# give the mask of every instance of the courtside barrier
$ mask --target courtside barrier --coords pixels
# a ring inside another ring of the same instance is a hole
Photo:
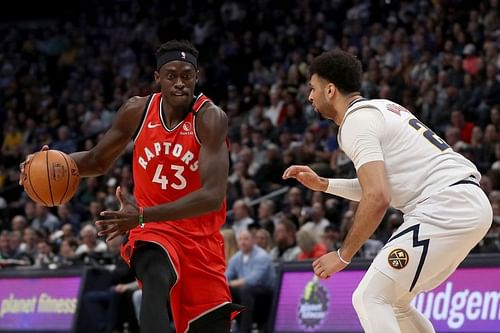
[[[319,332],[337,333],[344,332],[363,332],[350,299],[353,292],[363,276],[371,260],[355,260],[348,268],[327,280],[318,280],[314,278],[310,261],[286,263],[280,267],[279,276],[270,323],[270,331],[277,333]],[[500,253],[490,255],[470,255],[451,277],[434,290],[417,295],[413,302],[414,306],[430,319],[438,333],[456,332],[465,333],[500,332]]]

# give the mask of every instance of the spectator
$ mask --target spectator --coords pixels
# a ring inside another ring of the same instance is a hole
[[[23,236],[23,241],[20,246],[20,251],[21,251],[28,254],[32,259],[35,253],[37,244],[41,237],[41,233],[36,231],[36,230],[31,227],[28,227],[24,229]]]
[[[474,129],[474,124],[470,122],[465,121],[465,117],[463,111],[459,109],[456,109],[451,112],[451,122],[452,126],[460,130],[460,140],[466,143],[470,143],[471,142],[473,127]]]
[[[315,234],[311,231],[301,228],[297,233],[297,242],[301,252],[298,254],[297,259],[298,260],[316,259],[327,253],[327,247],[322,243],[318,242]]]
[[[75,265],[77,263],[78,259],[76,255],[76,251],[78,247],[78,243],[76,239],[64,239],[61,243],[59,250],[59,254],[58,254],[56,262],[59,267],[67,267]]]
[[[254,222],[253,218],[250,217],[250,209],[246,203],[242,200],[237,200],[233,205],[234,220],[232,226],[232,227],[235,232],[237,239],[242,230],[248,230],[248,226]]]
[[[53,214],[48,210],[48,208],[40,204],[37,204],[35,210],[35,217],[32,222],[31,225],[34,229],[39,230],[43,230],[47,232],[51,233],[57,230],[60,226],[60,220]]]
[[[13,231],[18,231],[23,232],[24,230],[27,226],[27,222],[26,218],[22,215],[17,215],[13,217],[11,221],[11,227]]]
[[[91,224],[87,224],[82,228],[80,232],[80,236],[82,244],[78,247],[75,253],[78,257],[83,254],[102,253],[107,251],[107,245],[102,241],[97,239],[97,231],[95,227]]]
[[[237,242],[235,233],[233,229],[231,228],[223,228],[221,231],[224,241],[224,245],[225,257],[226,265],[230,260],[238,250]]]
[[[338,227],[332,224],[329,224],[331,225],[325,227],[324,232],[322,236],[322,242],[325,246],[328,252],[334,251],[340,248],[341,243],[340,236],[340,231]]]
[[[267,252],[254,244],[253,238],[249,231],[243,229],[238,236],[238,246],[239,250],[230,261],[227,268],[226,274],[233,299],[247,308],[241,315],[241,319],[238,331],[240,333],[250,333],[252,326],[256,300],[258,298],[266,298],[268,303],[271,302],[275,280],[275,272],[271,258]]]
[[[59,150],[64,152],[67,154],[73,153],[73,152],[77,151],[77,147],[75,143],[71,138],[71,132],[68,126],[63,125],[58,128],[57,132],[58,140],[54,142],[51,146],[51,149]]]
[[[257,230],[254,236],[255,240],[255,244],[263,249],[267,252],[269,253],[272,249],[272,240],[271,235],[268,230],[264,229],[260,229],[258,230]]]
[[[311,233],[315,238],[319,242],[326,226],[330,225],[330,223],[325,217],[325,212],[322,203],[317,202],[312,205],[310,216],[310,221],[306,222],[301,228],[301,230],[305,230]]]
[[[56,257],[53,252],[51,246],[48,241],[44,240],[42,240],[37,243],[37,249],[34,256],[34,266],[40,268],[50,268],[52,264],[54,264],[56,260]]]
[[[273,260],[278,261],[291,261],[295,260],[300,252],[300,248],[297,246],[296,239],[296,227],[294,223],[290,220],[286,218],[282,218],[276,225],[276,229],[274,235],[274,239],[275,247],[271,250],[270,254]]]
[[[263,228],[268,231],[270,235],[274,234],[275,226],[275,221],[273,217],[274,215],[275,205],[273,201],[269,200],[265,200],[260,202],[257,213],[257,220],[253,224],[249,225],[249,228],[259,229]]]

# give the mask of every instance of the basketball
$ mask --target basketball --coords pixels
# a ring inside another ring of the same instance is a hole
[[[48,150],[35,153],[32,158],[25,166],[25,172],[23,178],[23,183],[24,189],[28,196],[34,201],[42,205],[50,207],[60,205],[69,201],[74,195],[78,187],[80,178],[77,165],[71,157],[63,152],[56,150]]]

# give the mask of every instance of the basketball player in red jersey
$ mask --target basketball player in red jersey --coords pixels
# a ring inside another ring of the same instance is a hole
[[[189,42],[173,40],[164,44],[156,51],[157,69],[154,74],[155,80],[161,87],[161,92],[145,97],[132,97],[120,108],[110,129],[93,149],[72,154],[82,176],[104,175],[132,139],[134,143],[133,159],[134,193],[136,204],[129,201],[118,188],[116,194],[121,204],[120,211],[105,211],[100,214],[106,219],[95,222],[101,229],[99,235],[109,239],[127,233],[127,240],[122,246],[122,257],[134,269],[143,289],[140,323],[142,332],[155,333],[169,332],[167,301],[169,296],[176,332],[229,332],[231,320],[240,308],[232,303],[225,276],[225,261],[222,236],[219,230],[225,221],[226,206],[225,197],[228,172],[228,150],[226,142],[228,123],[226,114],[204,95],[194,95],[198,71],[197,60],[198,52]]]

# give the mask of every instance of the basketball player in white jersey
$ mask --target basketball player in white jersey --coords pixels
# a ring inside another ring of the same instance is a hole
[[[357,172],[357,179],[327,179],[320,177],[307,166],[290,166],[284,173],[283,178],[295,178],[310,189],[325,192],[359,202],[354,222],[339,250],[325,255],[313,262],[314,273],[320,278],[324,279],[345,268],[355,254],[378,227],[387,209],[391,205],[404,213],[404,221],[374,260],[353,295],[353,305],[366,333],[421,333],[434,332],[431,323],[409,303],[416,294],[436,287],[447,278],[488,230],[492,221],[492,211],[489,201],[479,186],[480,174],[472,163],[454,151],[441,139],[403,107],[389,100],[365,100],[359,93],[362,73],[360,61],[348,53],[337,51],[322,54],[314,60],[310,67],[310,90],[309,100],[318,112],[339,125],[338,141],[340,146],[353,162]]]

